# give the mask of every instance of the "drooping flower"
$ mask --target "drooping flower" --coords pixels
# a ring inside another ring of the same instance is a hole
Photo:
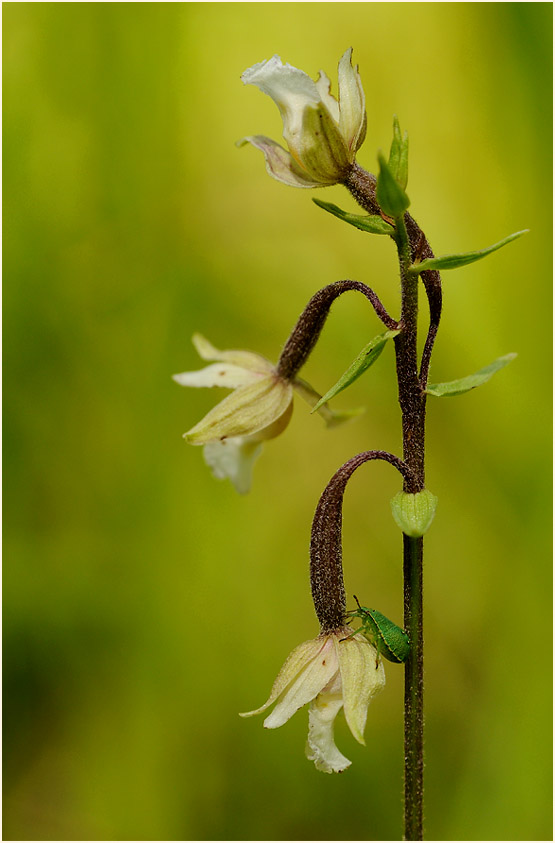
[[[316,768],[325,773],[342,772],[352,763],[337,749],[334,740],[334,721],[340,710],[344,707],[345,718],[354,737],[361,744],[365,743],[363,735],[370,701],[385,686],[385,675],[382,662],[372,644],[361,635],[352,635],[352,631],[347,627],[319,636],[300,645],[291,652],[275,680],[270,696],[264,705],[256,710],[241,714],[244,718],[260,713],[276,702],[276,706],[264,721],[264,727],[271,729],[280,727],[302,706],[309,703],[309,730],[305,753],[308,759],[314,761]]]
[[[351,61],[352,47],[343,54],[338,65],[339,101],[332,95],[330,79],[321,70],[316,83],[303,71],[281,61],[277,55],[246,70],[241,78],[245,84],[254,84],[271,97],[279,108],[283,122],[283,133],[289,152],[270,138],[260,135],[244,137],[238,144],[250,143],[264,153],[268,173],[277,180],[294,187],[311,188],[335,184],[344,181],[353,166],[356,153],[362,144],[366,134],[365,96],[357,67],[353,68]]]
[[[193,343],[200,356],[206,361],[215,361],[203,369],[174,375],[173,379],[182,386],[201,387],[228,387],[234,391],[218,404],[197,424],[183,435],[190,444],[204,446],[204,459],[218,479],[229,478],[239,493],[249,492],[253,466],[262,449],[262,443],[279,435],[288,426],[293,410],[293,387],[313,407],[321,397],[310,385],[293,374],[289,377],[282,376],[273,364],[262,356],[248,351],[236,350],[220,351],[200,334],[194,334]],[[324,405],[317,410],[330,428],[356,414],[351,412],[334,412]]]
[[[192,341],[203,360],[218,361],[201,370],[174,375],[173,379],[182,386],[203,387],[221,386],[233,389],[233,393],[225,398],[196,425],[184,434],[186,441],[194,445],[204,445],[204,459],[218,478],[229,477],[239,492],[247,492],[250,487],[252,466],[261,450],[261,442],[279,435],[287,426],[292,413],[293,387],[289,381],[281,377],[270,362],[258,354],[238,350],[220,351],[200,334],[195,334]]]

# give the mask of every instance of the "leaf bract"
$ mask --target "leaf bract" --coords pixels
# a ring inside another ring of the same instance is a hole
[[[466,253],[447,255],[426,259],[419,263],[413,264],[412,269],[420,273],[427,270],[443,270],[461,267],[479,260],[487,256],[528,232],[527,229],[512,234],[495,244],[480,250]]]
[[[313,198],[314,203],[328,212],[349,224],[365,232],[376,234],[387,234],[392,235],[395,229],[381,217],[378,215],[357,215],[349,213],[338,207],[337,205]]]
[[[510,363],[518,355],[511,353],[497,359],[485,367],[470,375],[457,380],[437,384],[429,385],[426,390],[428,394],[438,397],[453,397],[467,392],[485,383],[498,371]]]
[[[372,339],[361,351],[345,372],[331,389],[320,399],[311,412],[317,411],[320,406],[330,400],[349,386],[358,378],[377,360],[384,348],[388,340],[396,336],[401,332],[398,330],[389,330]]]

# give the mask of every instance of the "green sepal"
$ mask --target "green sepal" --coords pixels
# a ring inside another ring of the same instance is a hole
[[[313,198],[314,203],[328,212],[349,224],[363,231],[375,234],[381,234],[392,235],[395,231],[393,227],[378,215],[359,215],[351,214],[341,209],[337,205]]]
[[[394,520],[402,531],[410,537],[419,537],[424,535],[429,528],[435,515],[438,498],[425,488],[420,493],[412,494],[401,492],[397,493],[391,500],[391,507]]]
[[[427,270],[444,270],[457,268],[475,262],[485,257],[506,245],[529,231],[529,228],[512,234],[495,244],[481,250],[467,253],[448,255],[426,259],[422,262],[413,264],[412,269],[420,273]]]
[[[510,353],[497,359],[487,366],[468,376],[457,380],[427,386],[426,392],[431,395],[438,397],[451,397],[463,394],[485,383],[498,371],[510,363],[518,355],[515,353]]]
[[[376,196],[381,209],[388,215],[394,218],[402,216],[411,203],[403,188],[397,181],[395,177],[381,153],[379,153],[378,158],[380,169],[377,181]]]
[[[398,330],[388,330],[371,340],[361,351],[349,367],[336,383],[318,402],[313,408],[311,412],[317,411],[322,404],[326,403],[353,383],[359,377],[377,360],[384,348],[388,340],[396,336],[401,332]]]
[[[391,146],[388,165],[391,172],[400,186],[405,190],[408,180],[408,134],[406,131],[402,137],[398,118],[394,115],[393,128],[393,140]]]

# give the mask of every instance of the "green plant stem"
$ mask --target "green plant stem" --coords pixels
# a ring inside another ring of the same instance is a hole
[[[404,797],[404,841],[419,841],[423,839],[423,616],[422,583],[423,537],[413,538],[403,534],[404,600],[404,626],[411,643],[411,652],[405,664],[404,725],[405,766]]]
[[[411,642],[411,652],[405,666],[404,747],[405,751],[404,840],[422,840],[423,834],[423,616],[422,583],[423,539],[403,535],[404,607],[404,625]],[[395,339],[396,359],[403,432],[403,458],[412,471],[413,482],[405,480],[404,491],[414,494],[424,489],[425,432],[425,396],[418,374],[417,339],[418,293],[418,277],[411,269],[411,251],[404,219],[399,217],[396,221],[396,240],[399,256],[402,296],[401,319],[401,332]]]

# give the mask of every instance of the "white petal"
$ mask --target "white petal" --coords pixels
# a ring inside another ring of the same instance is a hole
[[[368,706],[371,700],[385,685],[385,673],[382,660],[377,658],[377,651],[361,634],[345,640],[334,640],[337,651],[343,690],[343,697],[345,709],[345,718],[354,737],[361,744],[365,743],[363,734],[366,723]]]
[[[317,655],[307,664],[303,667],[297,676],[285,691],[272,712],[264,721],[265,728],[271,729],[280,727],[301,707],[315,698],[321,691],[338,673],[338,661],[333,641],[329,638],[321,639],[322,645]]]
[[[199,333],[195,333],[192,338],[193,345],[202,359],[209,360],[214,360],[227,362],[262,374],[269,374],[274,372],[274,368],[272,364],[262,356],[249,351],[237,350],[229,350],[223,351],[216,348],[203,336]]]
[[[314,761],[316,768],[325,773],[341,772],[347,768],[351,763],[337,748],[334,741],[334,721],[343,704],[342,694],[326,692],[319,695],[311,704],[309,710],[309,730],[305,754],[308,759]]]
[[[290,153],[270,138],[263,136],[248,136],[239,141],[238,145],[249,143],[263,152],[265,159],[267,172],[275,179],[289,186],[304,188],[320,187],[321,183],[312,179],[297,163],[293,158]]]
[[[182,386],[199,387],[224,387],[234,389],[252,382],[264,376],[238,366],[228,363],[216,363],[202,369],[195,371],[177,374],[172,376],[173,380]]]
[[[263,92],[270,96],[279,107],[283,119],[285,133],[293,134],[300,129],[304,107],[308,104],[316,104],[321,99],[315,84],[305,72],[287,63],[283,64],[279,56],[275,55],[269,60],[258,63],[244,72],[241,77],[242,81],[246,84],[254,84]]]
[[[336,123],[339,123],[340,114],[339,105],[337,101],[330,91],[331,87],[331,82],[330,80],[323,70],[320,70],[318,79],[315,83],[321,100],[326,106]]]
[[[349,48],[343,55],[339,63],[339,101],[340,115],[339,124],[342,135],[354,159],[354,155],[364,139],[365,127],[365,100],[364,93],[358,70],[358,66],[354,69],[351,62],[352,48]]]
[[[259,443],[251,441],[248,437],[234,437],[221,441],[210,442],[204,446],[203,455],[206,463],[211,469],[214,476],[219,479],[229,478],[238,493],[245,494],[250,490],[254,463],[260,454],[263,446]]]
[[[245,717],[253,716],[265,710],[274,702],[293,681],[297,676],[322,650],[324,643],[321,637],[304,642],[298,646],[290,653],[277,676],[272,688],[270,696],[264,705],[257,709],[252,711],[240,714],[240,716]]]

